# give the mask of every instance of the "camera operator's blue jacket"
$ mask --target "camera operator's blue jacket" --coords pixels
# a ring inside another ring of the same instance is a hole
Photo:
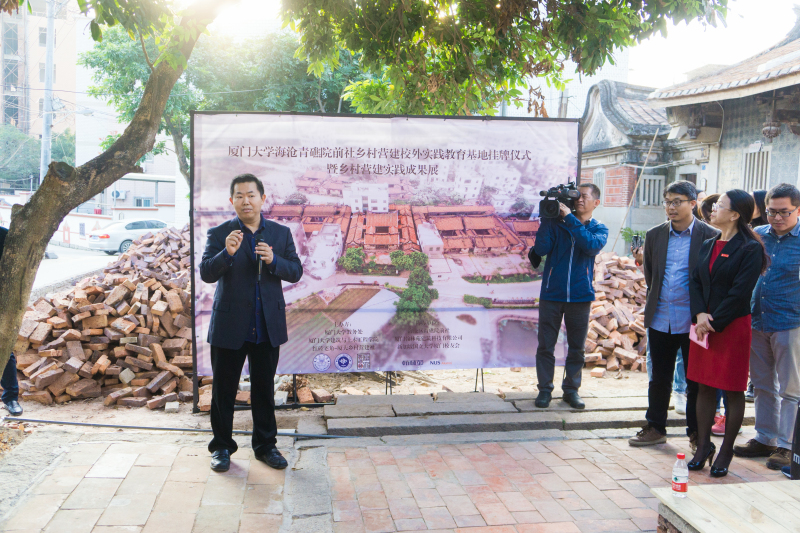
[[[546,256],[540,295],[541,300],[565,302],[590,302],[594,300],[593,278],[595,258],[606,244],[608,237],[608,230],[605,225],[592,218],[587,224],[582,224],[574,214],[568,214],[563,220],[543,218],[535,239],[534,252],[541,256]]]

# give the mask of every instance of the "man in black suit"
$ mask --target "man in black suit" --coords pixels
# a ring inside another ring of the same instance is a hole
[[[18,402],[18,390],[19,392],[15,354],[12,352],[0,380],[0,385],[3,389],[2,396],[2,400],[10,415],[15,416],[20,416],[24,411]],[[5,239],[8,233],[8,229],[0,226],[0,257],[2,257]]]
[[[279,346],[288,341],[282,281],[294,283],[301,279],[303,272],[289,228],[263,218],[261,208],[266,198],[262,182],[252,174],[242,174],[233,179],[230,186],[230,201],[234,207],[237,217],[209,230],[205,249],[200,266],[201,279],[207,283],[217,283],[207,341],[211,346],[211,359],[213,374],[211,421],[214,436],[208,447],[212,454],[211,469],[217,471],[228,471],[230,464],[230,455],[239,449],[232,437],[235,398],[245,358],[249,359],[253,424],[252,445],[256,458],[277,469],[286,468],[287,462],[276,447],[277,427],[274,410],[274,377],[279,358]]]

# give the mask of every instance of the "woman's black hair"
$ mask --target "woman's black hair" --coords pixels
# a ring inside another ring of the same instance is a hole
[[[753,196],[755,201],[755,205],[758,209],[760,215],[752,220],[750,224],[753,228],[764,225],[768,223],[766,215],[766,208],[765,199],[767,192],[766,190],[757,190],[753,192]]]
[[[756,241],[761,245],[762,255],[762,264],[761,273],[765,272],[770,263],[770,258],[766,251],[760,236],[754,232],[748,222],[752,219],[755,206],[755,199],[747,192],[740,189],[731,189],[724,194],[728,197],[730,205],[730,210],[739,214],[739,218],[737,222],[737,229],[744,235],[746,239],[751,239]]]
[[[700,202],[700,207],[699,211],[701,216],[700,218],[706,223],[710,223],[710,215],[712,211],[714,205],[719,199],[721,195],[717,193],[709,195]]]

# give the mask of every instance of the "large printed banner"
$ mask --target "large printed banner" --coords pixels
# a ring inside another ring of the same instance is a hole
[[[526,256],[539,227],[538,211],[539,191],[576,179],[579,157],[579,123],[565,120],[490,119],[213,113],[193,115],[193,218],[195,329],[199,373],[210,373],[210,350],[206,340],[215,287],[201,281],[198,270],[208,229],[236,216],[229,200],[229,183],[237,174],[252,173],[262,180],[267,198],[262,215],[290,228],[304,268],[304,277],[296,284],[284,283],[289,342],[281,347],[279,373],[300,373],[507,367],[533,366],[537,346],[538,314],[535,300],[539,295],[542,274],[533,270]],[[555,353],[563,361],[565,348],[562,338]]]

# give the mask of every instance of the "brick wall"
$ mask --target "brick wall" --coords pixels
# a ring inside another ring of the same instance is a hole
[[[637,173],[636,169],[625,166],[616,166],[612,167],[605,167],[606,174],[605,175],[604,194],[602,200],[602,205],[606,207],[627,207],[636,184],[636,177]],[[580,183],[593,183],[595,169],[582,169]]]

